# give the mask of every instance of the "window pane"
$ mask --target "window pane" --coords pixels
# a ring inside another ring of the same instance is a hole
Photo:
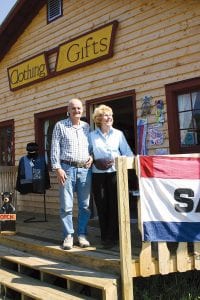
[[[63,114],[58,116],[51,118],[53,119],[48,119],[44,120],[43,126],[44,140],[44,144],[45,156],[47,164],[50,164],[50,159],[51,143],[53,130],[56,123],[58,121],[67,117],[65,116],[67,115]]]
[[[179,112],[189,110],[191,110],[191,105],[190,94],[185,94],[183,95],[179,95],[178,98],[178,110]]]
[[[7,130],[7,163],[8,165],[12,165],[12,139],[13,131],[11,127],[8,127]]]
[[[181,145],[182,147],[186,146],[188,146],[186,147],[191,146],[196,144],[195,136],[195,133],[191,131],[187,130],[181,130]]]
[[[200,110],[195,110],[193,114],[194,124],[194,128],[199,129],[200,129]]]
[[[45,157],[47,164],[49,160],[49,149],[50,147],[48,138],[47,133],[48,135],[49,121],[50,120],[46,120],[44,123],[44,143]]]
[[[54,126],[57,121],[53,120],[49,119],[51,120],[46,120],[44,123],[44,130],[45,146],[44,144],[45,150],[45,157],[48,164],[50,163],[50,158],[51,144],[52,134]]]
[[[3,166],[9,165],[13,165],[13,128],[11,127],[0,127],[0,165],[5,165]]]
[[[192,94],[192,107],[195,111],[195,109],[200,109],[200,91],[197,92],[193,93]]]
[[[5,130],[6,129],[2,128],[0,130],[0,163],[1,165],[5,165],[6,161],[5,145]]]
[[[193,127],[192,122],[192,112],[190,111],[186,112],[183,112],[179,114],[179,119],[180,129],[184,129],[191,128]]]
[[[200,145],[200,110],[195,110],[193,114],[193,125],[196,138],[196,144],[199,145]]]

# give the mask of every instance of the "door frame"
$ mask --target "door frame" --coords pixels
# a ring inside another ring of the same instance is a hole
[[[92,115],[93,111],[92,106],[93,105],[99,104],[115,100],[119,100],[123,98],[130,97],[132,98],[133,119],[133,124],[135,140],[135,146],[134,144],[135,153],[137,153],[137,125],[136,127],[137,122],[136,103],[136,97],[135,90],[128,90],[130,91],[126,91],[109,95],[104,96],[92,99],[86,101],[85,106],[86,104],[86,117],[88,122],[92,127]]]

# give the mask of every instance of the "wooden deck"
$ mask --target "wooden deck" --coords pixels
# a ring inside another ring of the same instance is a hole
[[[64,299],[98,299],[111,300],[120,299],[120,281],[119,246],[109,250],[103,248],[100,244],[100,234],[97,220],[91,220],[88,229],[91,247],[83,249],[76,244],[72,250],[66,251],[62,250],[62,243],[59,217],[47,215],[46,222],[43,215],[34,215],[30,213],[20,212],[17,215],[16,234],[6,234],[2,233],[0,236],[0,260],[1,264],[0,277],[1,296],[5,295],[6,291],[11,294],[11,298],[22,299],[45,299],[45,295],[49,295],[54,290],[50,299],[56,300],[59,296]],[[63,288],[55,286],[54,282],[62,279],[65,283]],[[80,293],[84,288],[89,289],[89,298],[86,293]],[[62,293],[65,293],[65,297],[61,297]]]
[[[16,235],[7,235],[1,234],[1,238],[5,243],[10,244],[17,242],[18,246],[23,240],[32,241],[34,245],[51,246],[53,250],[58,250],[61,255],[55,254],[62,257],[61,252],[64,256],[69,257],[69,261],[75,257],[75,253],[79,255],[79,261],[82,255],[84,257],[83,264],[87,264],[87,256],[88,258],[88,263],[92,265],[97,269],[101,270],[105,269],[111,272],[120,273],[119,264],[120,257],[119,246],[116,246],[106,250],[101,244],[100,237],[100,232],[97,219],[90,219],[88,227],[88,238],[91,244],[90,247],[83,249],[79,247],[75,236],[75,244],[72,250],[68,251],[63,251],[62,246],[61,230],[59,216],[47,215],[45,220],[44,215],[40,214],[33,214],[25,212],[17,212],[16,231]],[[133,259],[139,259],[139,255],[141,248],[141,242],[139,232],[137,229],[137,223],[133,222],[131,225],[132,244]],[[37,252],[34,246],[32,250]],[[76,225],[76,220],[74,220],[74,225]]]
[[[36,295],[40,295],[40,290],[36,287],[29,292],[27,286],[31,284],[36,285],[35,278],[30,278],[30,274],[35,273],[35,270],[39,270],[40,278],[50,278],[45,273],[53,273],[53,275],[66,280],[70,290],[69,294],[72,298],[68,299],[79,299],[76,293],[77,289],[76,285],[79,284],[79,290],[86,285],[89,286],[92,299],[98,299],[113,300],[122,299],[121,293],[120,274],[120,258],[119,245],[109,249],[105,249],[100,242],[100,233],[97,219],[90,219],[88,229],[88,237],[91,243],[90,247],[83,249],[78,246],[75,238],[75,246],[69,251],[62,250],[62,242],[59,216],[47,215],[45,220],[44,215],[24,212],[17,212],[16,234],[6,234],[2,233],[0,236],[0,256],[2,267],[2,280],[0,280],[0,286],[10,291],[16,298],[16,292],[20,300],[29,297],[36,299]],[[40,285],[44,292],[50,293],[53,287],[46,281]],[[132,223],[132,234],[137,233],[137,223]],[[139,247],[134,247],[134,251],[139,254],[140,250]],[[84,297],[79,295],[80,299],[90,299],[85,296]],[[85,276],[88,267],[90,276]],[[52,265],[56,264],[56,268],[52,272]],[[24,265],[26,265],[25,274],[21,274],[22,269],[24,273]],[[58,294],[62,294],[64,290],[57,290]],[[133,257],[138,261],[139,255]],[[22,283],[16,285],[16,281]],[[44,259],[48,259],[45,264]],[[20,286],[25,288],[20,290]],[[64,269],[69,271],[65,273]],[[63,265],[61,270],[60,264]],[[76,224],[76,219],[73,223]],[[76,270],[80,268],[79,272]]]

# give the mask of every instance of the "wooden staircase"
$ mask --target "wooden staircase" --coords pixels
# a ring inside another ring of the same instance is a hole
[[[119,284],[119,260],[107,253],[96,253],[95,248],[83,249],[76,247],[69,251],[65,251],[55,244],[44,242],[27,237],[17,235],[9,236],[0,235],[0,299],[21,299],[25,300],[40,299],[50,300],[65,299],[85,299],[114,300],[121,299]]]

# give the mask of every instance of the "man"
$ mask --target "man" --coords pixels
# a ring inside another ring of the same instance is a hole
[[[64,237],[63,247],[66,251],[73,247],[73,236],[74,232],[73,223],[73,193],[76,192],[78,201],[78,215],[77,232],[79,245],[82,247],[88,247],[90,244],[86,237],[87,231],[87,224],[90,216],[89,203],[91,187],[91,165],[93,160],[90,154],[89,135],[89,125],[85,122],[81,120],[83,109],[82,102],[78,99],[72,99],[69,101],[68,110],[69,116],[67,119],[57,122],[54,128],[52,136],[51,157],[52,168],[56,172],[59,184],[60,204],[60,215],[63,228],[63,239]]]

